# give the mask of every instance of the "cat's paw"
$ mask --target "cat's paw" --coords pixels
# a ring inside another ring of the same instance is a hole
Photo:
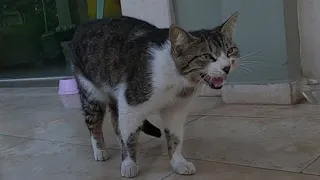
[[[109,155],[105,147],[104,140],[103,138],[102,138],[98,140],[92,136],[91,139],[92,146],[94,157],[96,161],[104,161],[108,159],[109,159]]]
[[[178,162],[172,163],[172,167],[175,173],[182,175],[190,175],[195,174],[196,170],[196,168],[193,163],[185,161],[182,161]]]
[[[122,160],[121,167],[121,176],[125,177],[126,178],[131,178],[136,177],[139,173],[140,169],[139,165],[138,165],[134,162],[131,160],[124,160],[123,162]]]
[[[94,157],[96,161],[106,161],[110,157],[107,151],[107,150],[94,149],[93,152],[94,150]]]

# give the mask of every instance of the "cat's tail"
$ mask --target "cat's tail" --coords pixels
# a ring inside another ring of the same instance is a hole
[[[160,129],[155,126],[148,121],[149,120],[144,120],[141,129],[145,134],[159,138],[160,138],[162,134]]]

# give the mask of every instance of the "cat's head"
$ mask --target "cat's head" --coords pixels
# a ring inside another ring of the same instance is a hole
[[[227,74],[235,68],[237,60],[240,55],[237,46],[234,42],[235,27],[238,15],[237,11],[221,25],[211,30],[202,30],[189,33],[181,28],[174,25],[171,26],[169,30],[169,38],[171,43],[173,59],[180,74],[187,78],[191,83],[196,84],[200,82],[205,82],[213,89],[220,89],[226,81]]]

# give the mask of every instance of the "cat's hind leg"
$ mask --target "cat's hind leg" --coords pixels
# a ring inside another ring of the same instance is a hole
[[[96,97],[97,93],[93,92],[94,91],[93,87],[89,87],[87,82],[84,86],[82,81],[78,81],[78,86],[80,98],[82,106],[82,109],[85,120],[86,125],[89,131],[94,156],[95,160],[100,161],[104,161],[108,159],[109,157],[104,139],[102,128],[104,117],[106,113],[106,103],[100,98]]]

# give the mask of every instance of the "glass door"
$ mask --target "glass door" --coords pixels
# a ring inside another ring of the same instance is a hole
[[[0,80],[47,77],[60,76],[67,76],[72,74],[63,52],[63,45],[72,38],[74,31],[75,24],[72,23],[72,19],[71,12],[72,8],[66,0],[17,0],[13,1],[9,0],[0,1]]]
[[[70,65],[64,53],[68,51],[67,46],[68,42],[72,39],[76,26],[82,23],[86,22],[90,19],[94,19],[97,14],[103,17],[121,15],[120,0],[69,0],[0,0],[0,87],[2,82],[30,79],[57,79],[72,75]]]

